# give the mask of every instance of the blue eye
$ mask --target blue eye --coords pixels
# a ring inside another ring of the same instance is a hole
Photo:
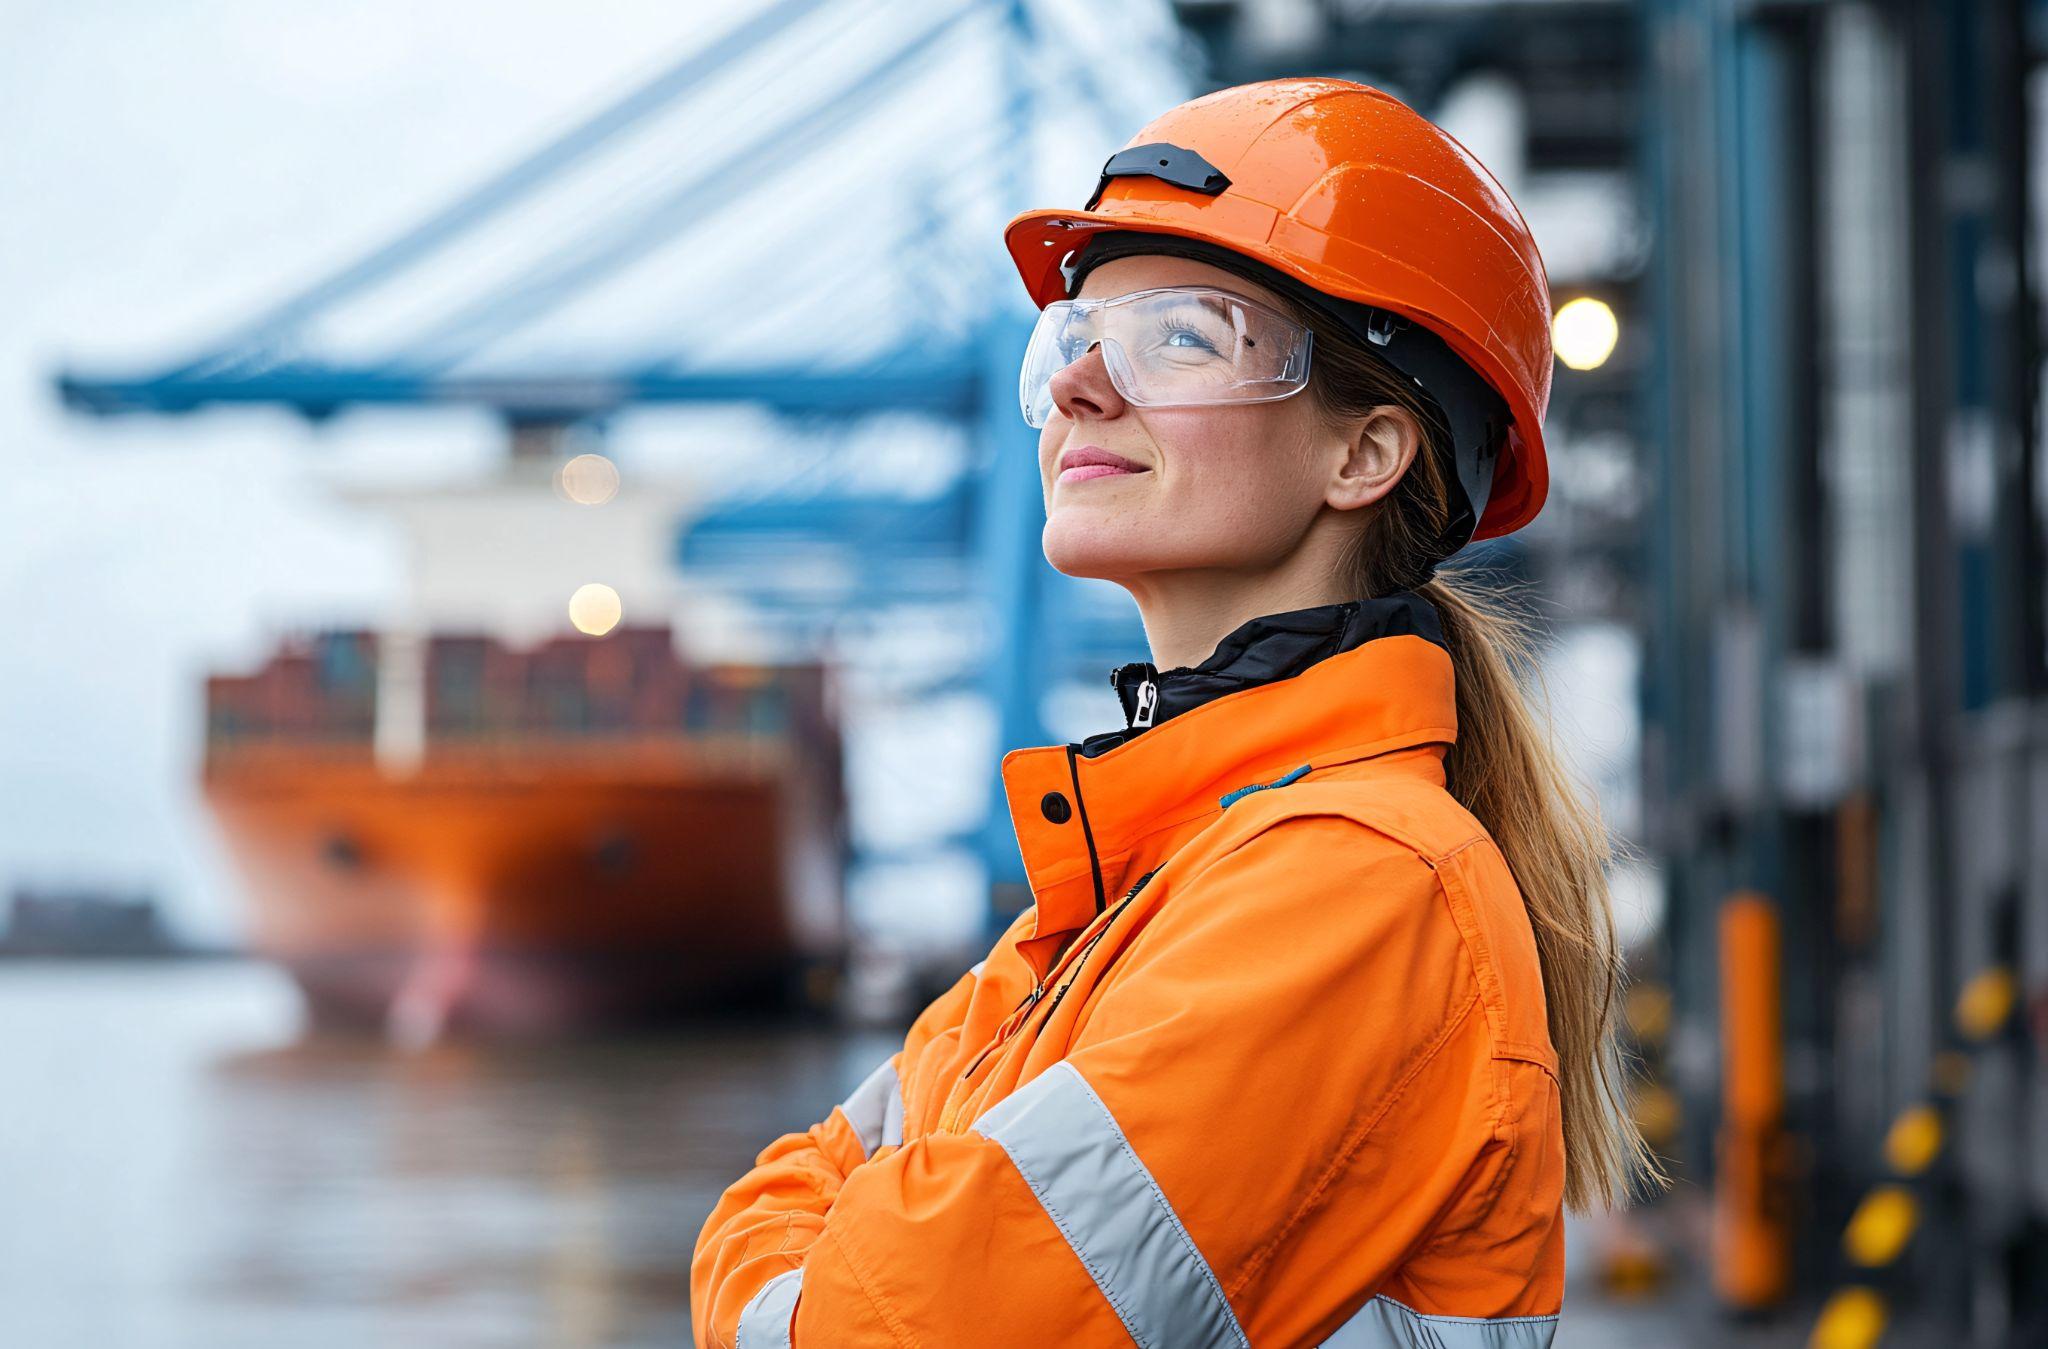
[[[1192,346],[1213,352],[1215,349],[1211,343],[1199,333],[1184,327],[1169,328],[1165,344],[1170,345]],[[1178,342],[1179,338],[1188,338],[1188,342]]]

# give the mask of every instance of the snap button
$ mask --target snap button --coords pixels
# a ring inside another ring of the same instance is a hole
[[[1072,808],[1066,797],[1058,792],[1049,792],[1042,797],[1040,805],[1043,816],[1054,824],[1064,824],[1072,816]]]

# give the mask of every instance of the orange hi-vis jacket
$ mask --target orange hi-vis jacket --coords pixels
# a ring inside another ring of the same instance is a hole
[[[1551,1344],[1564,1287],[1561,1106],[1536,944],[1514,878],[1488,832],[1447,792],[1443,758],[1456,733],[1453,669],[1431,605],[1406,593],[1252,619],[1201,664],[1142,680],[1134,726],[1076,744],[1019,749],[1003,757],[1001,774],[1035,901],[975,967],[917,1017],[901,1046],[819,1124],[776,1139],[722,1196],[698,1236],[691,1276],[693,1334],[705,1349],[1001,1349],[1006,1346],[1308,1346],[1524,1349]],[[1200,700],[1153,722],[1178,680]],[[1261,656],[1285,648],[1277,677],[1262,677]]]

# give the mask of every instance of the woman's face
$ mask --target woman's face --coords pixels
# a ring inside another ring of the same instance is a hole
[[[1346,510],[1389,491],[1408,461],[1380,465],[1373,487],[1361,492],[1352,436],[1321,417],[1311,390],[1270,402],[1142,408],[1127,404],[1113,385],[1099,346],[1053,375],[1049,390],[1054,407],[1039,440],[1039,465],[1047,514],[1043,550],[1054,569],[1069,575],[1126,581],[1147,572],[1200,568],[1257,573],[1275,571],[1296,551],[1326,504]],[[1088,272],[1076,298],[1101,298],[1164,286],[1210,285],[1289,313],[1274,293],[1233,273],[1188,258],[1136,254],[1108,261]],[[1135,462],[1137,472],[1062,471],[1062,456],[1091,446]]]

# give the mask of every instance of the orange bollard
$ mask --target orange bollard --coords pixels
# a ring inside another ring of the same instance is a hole
[[[1713,1231],[1713,1278],[1718,1297],[1733,1310],[1759,1310],[1781,1301],[1789,1285],[1790,1255],[1784,1191],[1782,1036],[1780,997],[1781,944],[1777,912],[1769,900],[1755,891],[1742,891],[1725,900],[1720,914],[1722,1118],[1718,1139]]]

